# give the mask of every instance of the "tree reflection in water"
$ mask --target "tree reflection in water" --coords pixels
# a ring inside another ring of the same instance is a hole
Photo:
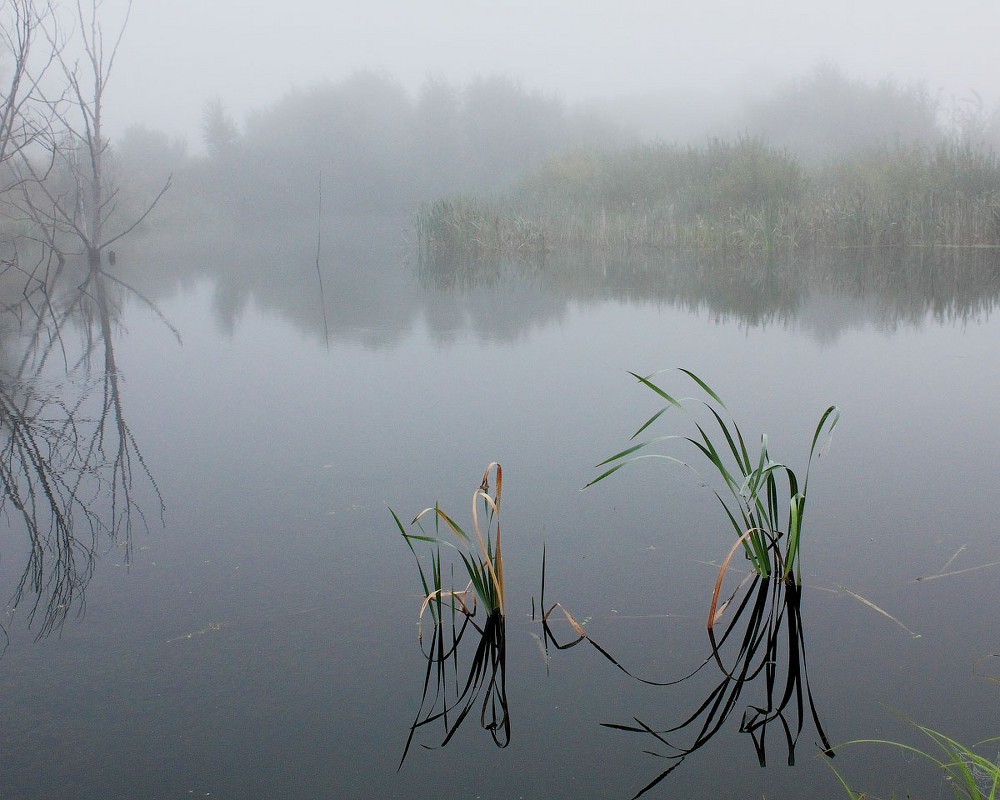
[[[61,257],[37,265],[29,272],[20,269],[16,257],[4,261],[4,273],[24,279],[18,296],[6,285],[0,321],[5,333],[0,362],[0,509],[26,533],[25,565],[12,590],[8,615],[26,604],[28,628],[35,627],[39,639],[61,628],[71,611],[84,612],[84,593],[103,548],[120,547],[129,561],[134,526],[148,527],[146,518],[137,482],[147,483],[161,519],[164,508],[161,494],[126,418],[113,336],[121,296],[133,290],[99,266],[87,269],[81,278]]]

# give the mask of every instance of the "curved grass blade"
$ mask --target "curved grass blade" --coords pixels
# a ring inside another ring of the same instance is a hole
[[[642,433],[672,407],[687,411],[699,437],[668,434],[633,444],[599,463],[597,467],[609,467],[583,488],[587,488],[613,474],[627,464],[645,458],[661,457],[682,464],[701,477],[697,469],[690,463],[674,456],[656,453],[640,453],[644,448],[674,438],[686,440],[712,466],[712,470],[726,486],[729,494],[714,490],[755,569],[761,575],[779,574],[784,579],[790,579],[794,569],[795,581],[801,581],[801,536],[809,474],[813,459],[825,452],[841,415],[837,406],[829,406],[821,416],[812,437],[805,477],[800,490],[797,476],[790,467],[769,457],[767,435],[761,435],[759,453],[752,459],[741,429],[716,391],[690,369],[677,368],[696,384],[708,399],[699,401],[699,406],[706,409],[716,424],[706,427],[699,423],[685,404],[690,398],[678,398],[653,381],[654,374],[645,377],[633,372],[629,374],[668,403],[645,422],[631,438]],[[779,483],[782,476],[787,487],[788,504],[782,504]],[[787,523],[782,525],[783,508],[787,508]],[[776,544],[783,539],[783,553]]]

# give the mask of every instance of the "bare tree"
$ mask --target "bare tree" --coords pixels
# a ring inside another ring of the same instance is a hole
[[[16,364],[0,363],[0,514],[22,523],[28,535],[25,567],[8,603],[12,610],[25,605],[29,628],[36,622],[39,638],[60,629],[70,612],[83,613],[85,592],[104,541],[121,549],[129,561],[134,527],[148,528],[145,510],[151,504],[163,519],[164,505],[157,485],[127,421],[114,347],[115,294],[132,290],[100,270],[92,270],[84,284],[54,280],[48,286],[51,313],[39,317],[17,339],[24,349]],[[65,379],[51,380],[63,367],[52,363],[60,352],[65,360]],[[79,331],[81,339],[66,334]]]
[[[40,82],[55,60],[54,51],[32,62],[33,56],[37,56],[35,45],[44,21],[50,17],[51,9],[47,4],[39,10],[33,0],[6,0],[0,15],[0,64],[5,73],[0,81],[0,166],[4,166],[4,190],[12,188],[9,182],[12,176],[6,169],[9,161],[24,153],[49,132],[48,116],[40,113],[41,105]]]
[[[131,8],[130,4],[113,37],[105,38],[99,13],[102,0],[74,0],[71,34],[63,37],[57,15],[47,0],[2,0],[0,7],[0,198],[4,223],[17,222],[21,238],[0,243],[0,277],[14,267],[27,276],[18,309],[0,292],[0,328],[14,321],[0,351],[0,516],[24,523],[28,541],[26,565],[10,601],[12,607],[27,604],[28,623],[37,622],[40,637],[60,628],[71,608],[82,610],[84,591],[92,575],[102,538],[123,547],[128,560],[133,526],[147,521],[133,490],[134,483],[145,480],[162,517],[163,501],[126,420],[114,347],[115,294],[125,291],[152,306],[146,298],[102,268],[102,252],[141,223],[170,186],[169,178],[147,208],[114,227],[117,190],[107,173],[109,143],[104,131],[104,98]],[[63,252],[69,239],[81,246],[88,268],[85,280],[70,276]],[[24,270],[18,263],[19,248],[31,249],[34,267]],[[6,363],[22,343],[25,349],[17,364]],[[73,344],[69,331],[82,331],[82,344]]]
[[[0,5],[0,210],[6,222],[27,223],[34,229],[28,236],[13,237],[11,228],[5,224],[0,235],[0,291],[3,311],[21,312],[28,310],[38,314],[38,298],[46,296],[45,285],[51,275],[51,268],[59,259],[52,249],[39,245],[38,230],[32,219],[26,217],[16,200],[26,192],[37,193],[37,188],[29,185],[47,177],[54,163],[52,104],[41,91],[41,85],[58,61],[58,54],[45,35],[45,25],[52,21],[54,12],[47,0],[8,0]],[[32,163],[32,170],[23,169],[26,163]]]
[[[43,180],[31,159],[22,159],[23,168],[35,179],[40,191],[26,191],[23,196],[24,210],[42,229],[50,231],[53,246],[58,235],[70,234],[81,244],[90,269],[100,268],[104,250],[136,228],[148,215],[170,186],[170,178],[140,214],[108,232],[116,207],[118,189],[108,180],[106,172],[109,141],[104,132],[104,101],[116,58],[131,12],[131,1],[115,33],[107,39],[100,16],[101,0],[75,0],[74,35],[64,41],[53,14],[44,30],[57,64],[65,79],[65,93],[48,102],[58,131],[52,142],[54,160],[59,168],[57,178]],[[79,54],[73,60],[69,55],[72,43]]]

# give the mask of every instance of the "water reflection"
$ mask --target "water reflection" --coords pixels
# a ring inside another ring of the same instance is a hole
[[[722,674],[695,711],[677,724],[657,729],[639,717],[633,717],[635,724],[602,723],[605,727],[638,734],[653,740],[651,754],[668,761],[669,765],[633,797],[642,795],[669,775],[690,755],[708,743],[720,730],[739,704],[744,691],[752,688],[758,692],[757,699],[745,705],[738,731],[750,735],[760,766],[767,766],[766,735],[768,728],[778,727],[783,738],[787,765],[794,765],[796,745],[808,716],[811,720],[827,754],[832,755],[831,747],[820,721],[807,675],[805,647],[800,610],[801,588],[790,582],[754,576],[750,583],[741,584],[729,602],[739,602],[732,619],[718,640],[713,636],[712,661]],[[690,732],[694,733],[686,743],[677,743]]]
[[[29,274],[19,294],[9,294],[0,315],[6,336],[0,372],[0,507],[21,524],[26,535],[23,569],[15,580],[7,617],[26,605],[27,626],[36,628],[39,639],[60,628],[70,613],[84,611],[84,593],[103,547],[120,547],[129,560],[134,526],[147,526],[146,503],[140,500],[139,481],[147,485],[158,513],[164,512],[160,492],[127,420],[115,352],[114,331],[121,295],[131,289],[98,266],[80,273],[61,259]]]
[[[922,323],[928,317],[941,322],[960,321],[991,314],[1000,298],[1000,250],[980,248],[878,248],[828,249],[797,259],[720,261],[706,254],[685,253],[543,250],[505,259],[443,255],[438,258],[419,257],[405,218],[357,217],[328,222],[322,229],[319,249],[315,227],[274,226],[256,229],[188,231],[186,238],[133,240],[126,247],[143,269],[125,277],[152,300],[172,294],[178,286],[207,278],[215,286],[217,323],[231,333],[247,309],[255,306],[291,322],[318,341],[358,341],[368,347],[395,346],[421,323],[443,336],[464,329],[491,340],[514,340],[532,327],[560,321],[573,304],[618,300],[634,304],[663,303],[745,326],[794,325],[823,341],[831,341],[847,330],[868,325],[885,330]],[[317,276],[323,287],[326,301],[319,298]]]
[[[472,615],[454,608],[450,620],[440,621],[434,625],[429,644],[423,652],[427,662],[420,705],[408,736],[400,762],[401,768],[417,733],[427,726],[438,723],[444,731],[438,746],[446,746],[470,713],[478,707],[480,727],[489,732],[496,746],[505,747],[510,743],[511,727],[506,686],[506,632],[504,616],[498,612],[491,613],[482,626],[477,625]],[[467,668],[463,668],[461,654],[467,654],[472,642],[462,643],[467,635],[474,639],[475,649]]]
[[[719,261],[696,253],[647,254],[602,252],[553,253],[533,264],[518,261],[502,264],[474,260],[460,263],[451,258],[421,261],[417,271],[423,285],[431,287],[479,287],[497,284],[502,276],[527,275],[539,288],[577,299],[613,298],[636,302],[664,302],[689,311],[707,311],[720,320],[732,320],[749,327],[795,322],[827,339],[862,320],[888,330],[904,324],[920,324],[928,314],[938,322],[967,320],[992,313],[1000,299],[1000,252],[994,249],[900,248],[830,249],[796,260]]]
[[[796,748],[807,720],[811,720],[826,755],[833,757],[832,747],[822,725],[808,677],[801,607],[801,588],[792,582],[750,574],[737,586],[716,615],[713,603],[708,629],[711,651],[693,671],[675,680],[660,682],[647,680],[626,669],[614,655],[589,637],[583,626],[557,603],[546,609],[542,619],[544,642],[564,650],[586,641],[596,648],[609,662],[631,678],[653,687],[676,687],[666,691],[679,691],[681,684],[695,692],[698,699],[695,709],[676,722],[656,725],[643,715],[635,715],[630,723],[604,722],[602,727],[640,736],[646,743],[643,751],[666,762],[667,766],[633,795],[633,800],[647,793],[674,772],[687,758],[710,742],[739,707],[746,691],[756,695],[744,705],[738,731],[750,736],[760,767],[767,766],[768,730],[778,729],[778,745],[788,765],[794,765]],[[571,641],[559,643],[551,627],[552,615],[558,608],[577,634]],[[726,610],[732,610],[731,617],[719,634],[715,630]],[[701,690],[689,685],[698,678],[703,682]]]

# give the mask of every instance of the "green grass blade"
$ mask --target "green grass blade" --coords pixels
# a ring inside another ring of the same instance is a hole
[[[608,467],[599,476],[586,484],[586,488],[612,475],[627,463],[644,458],[664,458],[683,465],[700,477],[699,471],[690,463],[674,456],[639,451],[667,439],[685,438],[708,463],[726,486],[730,497],[723,492],[714,491],[738,537],[751,532],[743,541],[746,555],[759,573],[765,575],[775,572],[787,578],[794,568],[797,580],[801,580],[800,554],[802,526],[809,472],[813,458],[821,456],[840,418],[840,410],[835,406],[828,407],[821,417],[813,434],[804,481],[800,492],[797,476],[789,467],[770,458],[767,435],[761,435],[759,454],[752,458],[744,436],[725,403],[710,385],[691,370],[677,369],[694,382],[707,397],[698,402],[711,414],[714,424],[701,425],[686,404],[693,404],[694,398],[680,398],[668,392],[653,379],[657,372],[645,377],[633,372],[628,374],[669,404],[645,421],[632,437],[633,440],[653,425],[670,407],[685,410],[699,436],[666,435],[635,443],[597,464],[598,468]],[[782,489],[778,483],[787,484],[789,503],[787,530],[782,532]]]
[[[814,455],[818,458],[827,450],[832,440],[832,436],[841,416],[841,410],[836,406],[829,406],[821,417],[814,433],[807,463],[807,467],[803,487],[803,494],[805,494],[808,483],[809,474]],[[819,441],[825,426],[829,419],[829,425],[827,429],[826,438],[817,455],[816,453],[816,446]]]
[[[672,407],[666,406],[653,415],[642,425],[639,428],[629,439],[634,439],[638,436],[658,419],[667,411]]]
[[[738,499],[739,495],[738,484],[727,467],[725,466],[714,445],[701,426],[696,424],[696,427],[701,434],[704,444],[688,437],[688,441],[695,445],[710,462],[715,468],[718,473],[723,479],[735,498]]]
[[[677,369],[686,374],[693,380],[711,397],[724,409],[728,411],[728,408],[715,391],[704,381],[694,373],[687,369],[681,367]]]
[[[676,399],[650,380],[652,376],[644,377],[632,372],[628,373],[665,400],[672,406],[683,410],[683,403]]]
[[[733,422],[733,427],[741,446],[738,449],[728,427],[716,410],[706,403],[705,405],[714,416],[720,428],[724,435],[737,463],[744,474],[750,469],[750,464],[749,455],[744,444],[737,425]]]

